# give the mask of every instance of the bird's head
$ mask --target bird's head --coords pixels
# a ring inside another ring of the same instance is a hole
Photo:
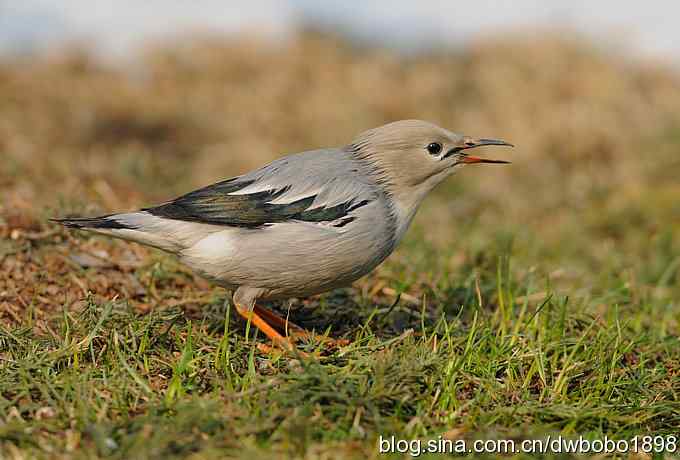
[[[404,120],[391,123],[362,133],[349,146],[361,160],[368,164],[380,182],[384,183],[389,192],[395,197],[407,203],[413,201],[416,206],[428,192],[443,180],[464,165],[482,163],[510,163],[502,160],[491,160],[469,155],[471,149],[484,146],[513,146],[508,142],[496,139],[476,138],[454,133],[430,123],[418,120]]]
[[[396,204],[406,221],[410,221],[423,198],[439,183],[465,165],[481,163],[510,163],[502,160],[491,160],[470,155],[470,150],[479,147],[494,145],[513,146],[507,142],[496,139],[476,138],[454,133],[428,122],[417,120],[402,120],[372,129],[359,135],[348,147],[359,160],[363,162],[376,180],[383,185]]]

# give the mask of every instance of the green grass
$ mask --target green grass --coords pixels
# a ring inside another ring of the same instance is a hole
[[[544,439],[550,436],[627,439],[637,436],[680,436],[680,116],[678,71],[623,58],[580,42],[505,36],[454,51],[404,57],[310,33],[276,49],[248,41],[193,42],[149,51],[134,69],[108,69],[80,53],[0,61],[0,458],[242,458],[377,459],[380,436],[407,439]],[[425,118],[465,134],[504,138],[518,146],[507,154],[512,166],[465,169],[426,200],[402,246],[379,269],[352,287],[272,307],[304,327],[352,341],[348,347],[327,351],[310,342],[300,349],[320,357],[263,354],[257,346],[267,339],[236,316],[228,293],[207,283],[168,256],[127,243],[65,230],[49,223],[47,218],[71,214],[94,215],[147,206],[260,165],[285,152],[341,144],[363,130],[398,118]]]
[[[305,325],[330,324],[349,313],[354,321],[337,332],[353,340],[349,346],[317,358],[260,354],[256,346],[260,337],[245,337],[244,323],[228,316],[230,302],[223,292],[214,290],[214,300],[196,312],[173,306],[140,313],[121,298],[99,303],[91,296],[78,313],[67,306],[47,319],[49,333],[37,333],[29,308],[19,325],[0,329],[1,366],[0,373],[0,436],[5,454],[45,457],[178,458],[193,454],[200,458],[275,456],[360,458],[377,456],[377,438],[381,435],[409,439],[435,439],[446,432],[462,438],[537,438],[551,434],[628,439],[640,434],[677,435],[680,424],[680,354],[677,305],[667,288],[678,267],[678,254],[669,257],[670,236],[660,237],[650,256],[655,262],[638,274],[652,290],[603,274],[596,293],[573,298],[553,287],[551,280],[514,263],[509,235],[500,235],[489,251],[474,255],[475,263],[454,273],[437,272],[450,255],[438,253],[419,240],[417,229],[402,252],[413,255],[412,265],[399,258],[387,265],[396,290],[412,291],[415,272],[426,279],[420,306],[415,301],[375,301],[352,289],[323,296],[312,313],[296,304],[290,316]],[[177,265],[162,257],[138,269],[140,279],[153,272],[157,283]],[[313,352],[313,342],[301,347]],[[375,278],[361,284],[369,289]]]

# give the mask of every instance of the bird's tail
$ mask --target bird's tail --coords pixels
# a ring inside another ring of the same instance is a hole
[[[108,215],[97,217],[70,217],[50,219],[52,221],[70,228],[74,228],[127,240],[155,247],[170,252],[176,252],[189,245],[193,244],[214,229],[205,229],[206,225],[161,218],[144,211],[134,212]]]
[[[113,214],[96,217],[72,217],[49,219],[67,227],[79,229],[156,247],[163,250],[172,251],[176,246],[174,241],[158,229],[152,216],[144,212],[132,212],[134,213]]]
[[[84,229],[88,230],[105,229],[132,229],[134,228],[116,219],[116,215],[105,215],[107,216],[93,217],[77,217],[55,218],[49,219],[50,221],[55,222],[70,228]]]

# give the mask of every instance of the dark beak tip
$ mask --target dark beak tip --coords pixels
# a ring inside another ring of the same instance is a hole
[[[479,139],[475,142],[474,146],[493,146],[491,145],[502,146],[515,147],[515,145],[506,141],[497,139]]]

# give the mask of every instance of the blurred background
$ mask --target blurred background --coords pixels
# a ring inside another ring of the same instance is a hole
[[[0,1],[0,244],[5,304],[18,306],[14,292],[28,299],[40,294],[49,305],[63,289],[121,292],[110,277],[84,287],[62,278],[69,268],[64,255],[82,247],[111,256],[129,250],[143,260],[149,253],[114,242],[80,239],[55,229],[45,218],[56,215],[124,210],[162,201],[202,185],[249,170],[286,153],[347,143],[360,131],[402,118],[421,118],[469,135],[507,139],[517,148],[493,152],[514,161],[509,167],[472,167],[443,184],[420,213],[403,249],[375,277],[393,280],[436,292],[439,276],[464,278],[496,256],[491,247],[512,254],[519,279],[538,275],[575,296],[592,297],[620,286],[624,301],[633,304],[632,287],[653,298],[674,298],[678,292],[680,197],[680,30],[670,18],[679,17],[680,7],[673,2],[558,1],[476,2],[402,1],[356,2],[291,0],[236,2],[122,1],[96,4],[82,0],[60,1]],[[36,241],[46,238],[55,246],[37,252]]]
[[[226,2],[215,0],[203,0],[198,7],[187,2],[151,0],[142,4],[130,0],[98,5],[94,8],[85,0],[66,0],[59,2],[36,0],[14,2],[0,1],[0,47],[7,52],[24,52],[28,50],[43,50],[74,41],[87,41],[88,47],[102,55],[126,55],[150,41],[160,41],[197,32],[233,35],[247,33],[275,40],[294,37],[301,28],[310,27],[339,31],[346,37],[405,51],[422,50],[433,46],[458,47],[479,37],[496,35],[514,30],[558,27],[623,46],[629,51],[649,53],[663,58],[667,55],[680,56],[680,33],[670,19],[680,13],[680,7],[672,2],[657,0],[641,3],[604,0],[598,2],[521,0],[510,3],[485,0],[468,4],[430,0],[415,2],[405,0],[364,2],[292,0],[256,0],[249,2]]]

